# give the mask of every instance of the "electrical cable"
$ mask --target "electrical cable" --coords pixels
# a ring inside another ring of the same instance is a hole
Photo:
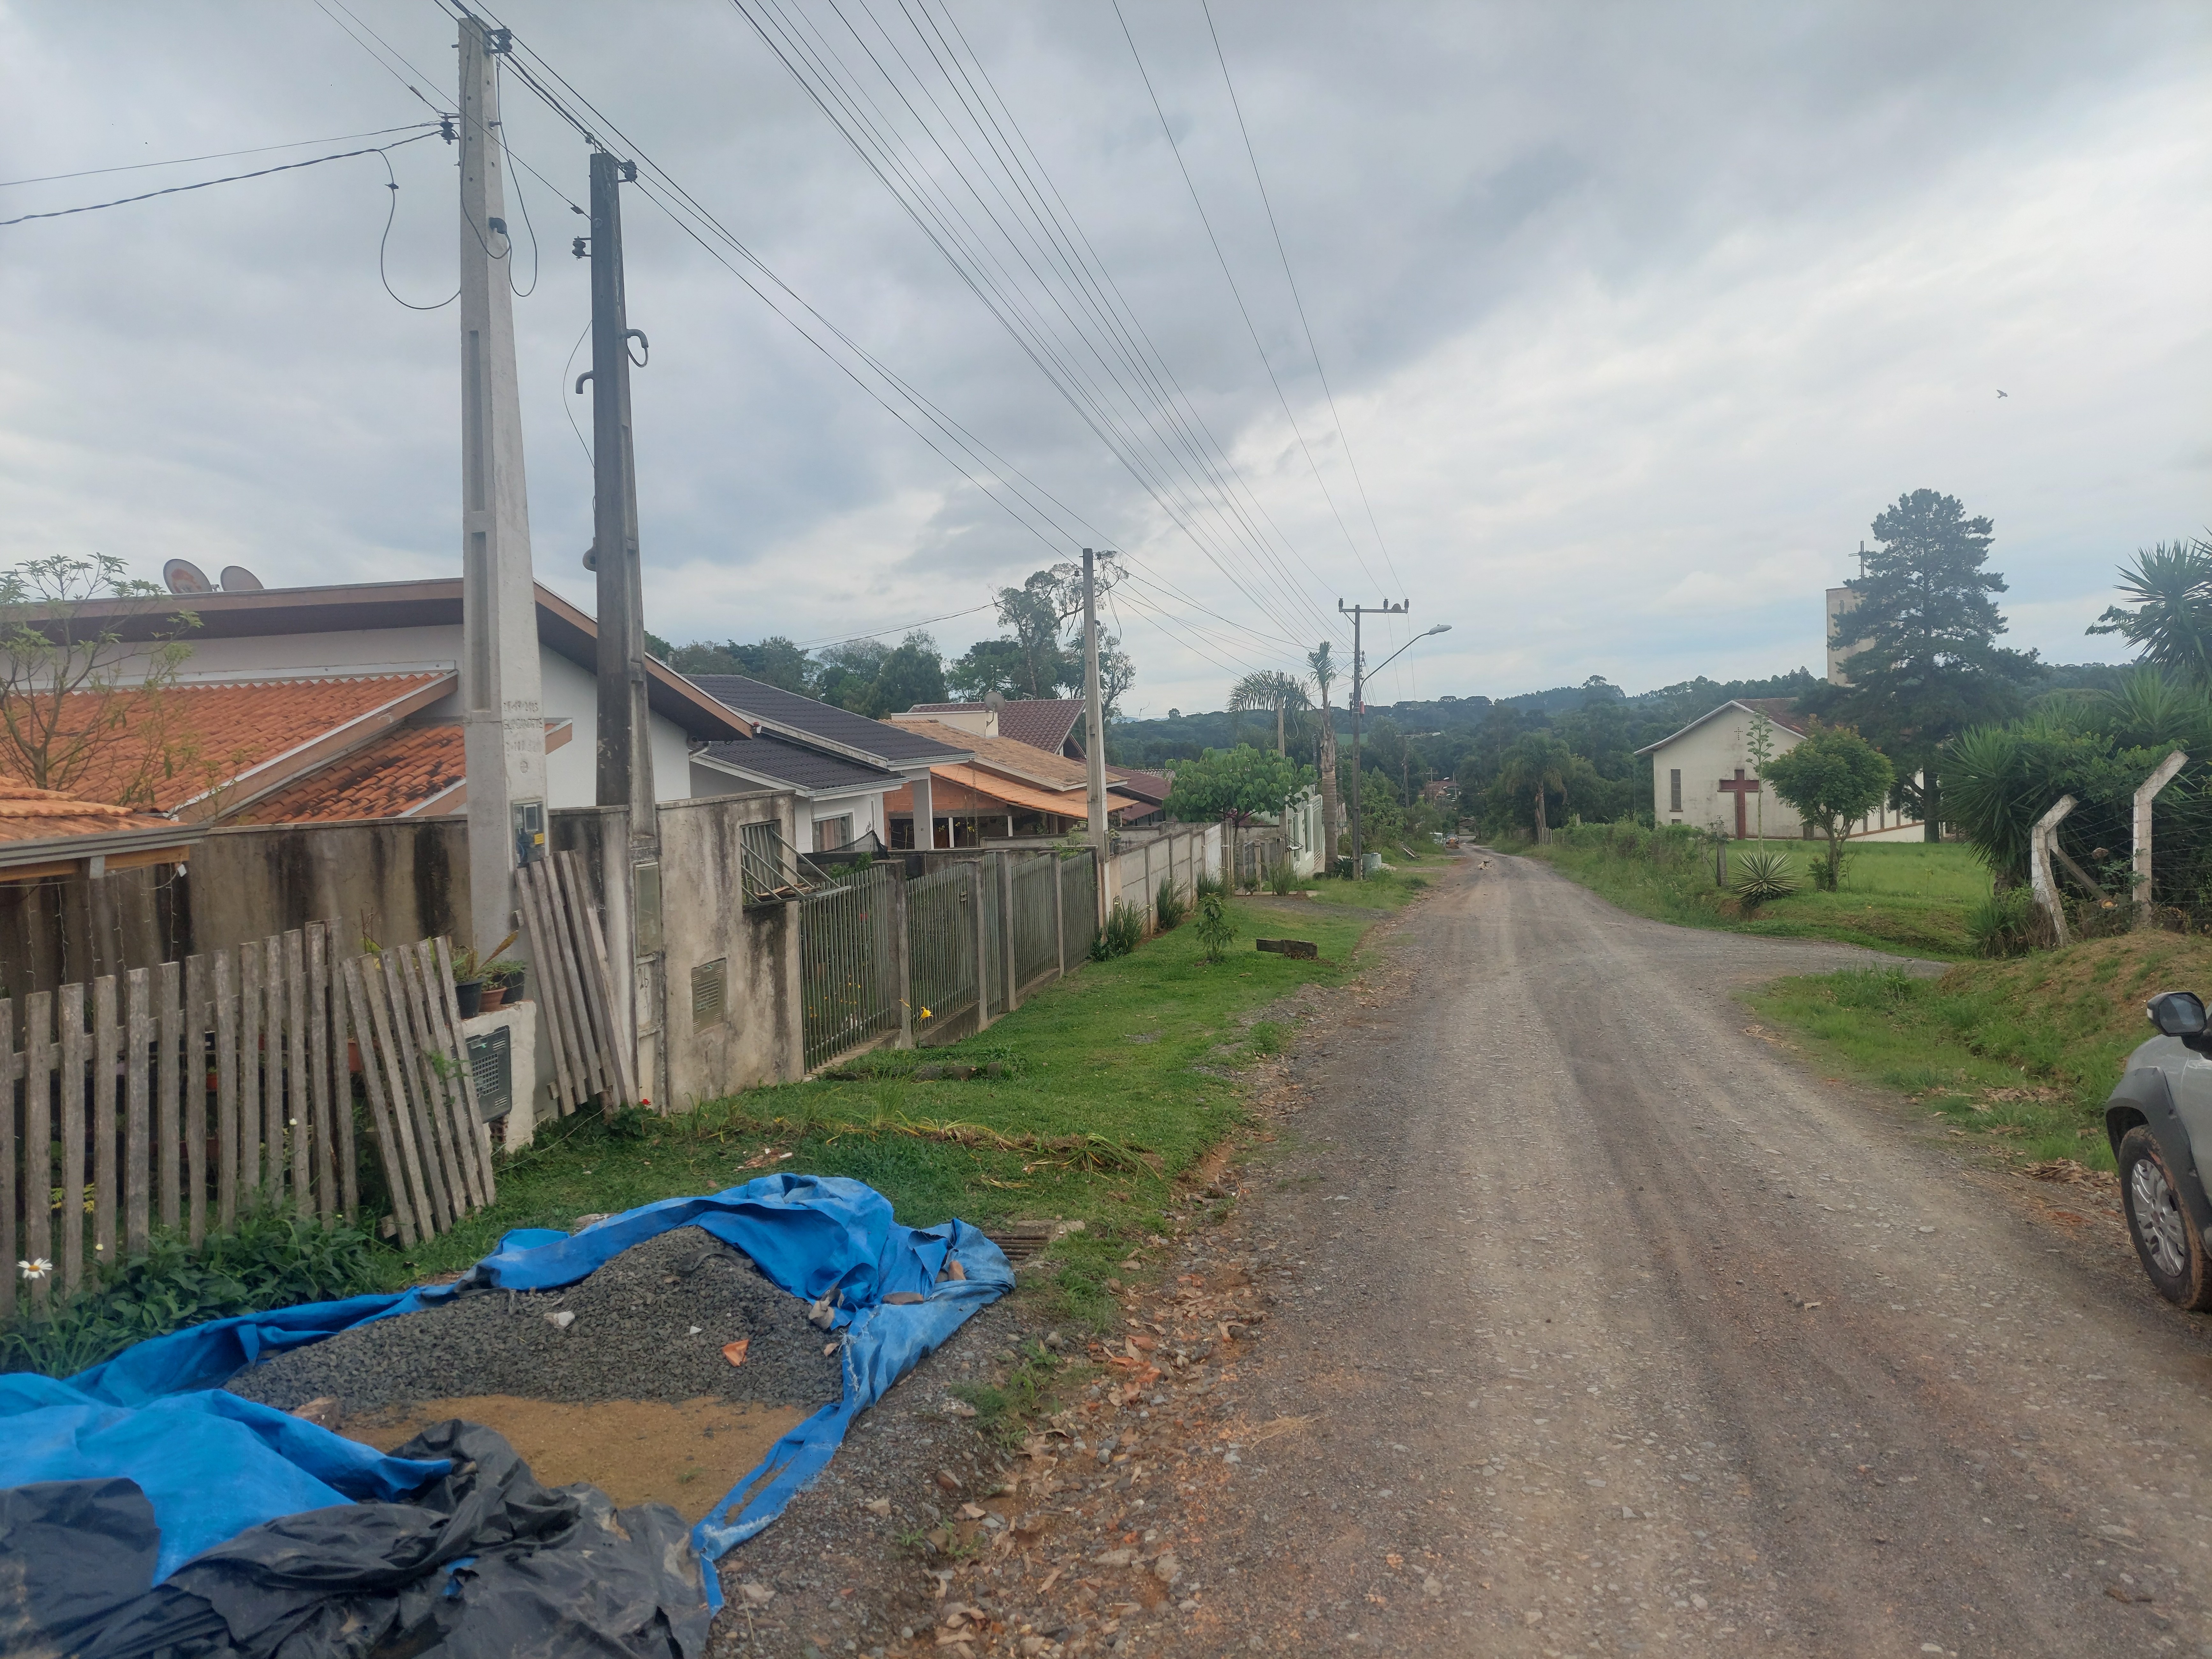
[[[439,310],[458,300],[459,289],[447,301],[431,305],[418,305],[406,301],[392,288],[386,270],[386,250],[390,233],[396,217],[397,198],[399,187],[388,158],[384,157],[388,179],[388,207],[386,225],[380,240],[379,256],[380,279],[388,295],[404,307],[414,311],[425,312]]]
[[[341,143],[436,126],[436,122],[416,122],[392,127],[315,139],[258,146],[189,157],[80,170],[76,172],[0,182],[0,189],[124,172],[182,165],[331,143]]]
[[[423,75],[343,4],[343,0],[313,0],[318,9],[421,102],[442,120],[448,112],[442,110],[387,61],[387,56],[427,82],[432,78]],[[354,32],[356,27],[383,47],[381,53]],[[354,25],[351,28],[330,9],[333,3]]]
[[[1118,0],[1110,0],[1160,124],[1236,301],[1261,360],[1316,480],[1354,556],[1370,582],[1375,580],[1334,500],[1276,375],[1203,204],[1136,45]]]
[[[524,82],[562,119],[596,144],[601,142],[592,130],[545,81],[553,81],[605,131],[626,145],[646,172],[641,192],[717,263],[734,276],[843,374],[1014,520],[1057,552],[1054,538],[1072,547],[1076,538],[1056,517],[1053,508],[1080,526],[1098,543],[1109,539],[982,441],[830,321],[782,279],[533,49],[518,40],[513,66]],[[720,241],[864,367],[864,374],[769,291],[708,242],[708,234]],[[913,409],[912,416],[867,376],[871,375]]]
[[[779,9],[776,19],[782,39],[780,42],[763,19],[741,0],[734,0],[738,9],[851,144],[968,285],[987,306],[1093,431],[1127,466],[1170,516],[1227,577],[1231,574],[1221,565],[1219,555],[1200,533],[1192,514],[1199,511],[1187,489],[1173,483],[1149,460],[1140,459],[1143,451],[1124,421],[1104,406],[1099,389],[1085,373],[1072,367],[1064,354],[1016,322],[1002,291],[981,267],[982,258],[963,245],[967,261],[955,255],[947,242],[962,243],[963,240],[913,177],[917,169],[902,166],[892,151],[894,146],[860,113],[851,89],[843,84],[818,53],[807,48]],[[840,10],[839,16],[908,109],[930,133],[933,141],[1001,234],[1011,237],[939,138],[866,44]],[[800,70],[793,57],[806,58],[823,83],[818,85]],[[963,211],[954,205],[951,210],[973,234],[974,228]],[[830,98],[838,98],[849,117],[841,119]],[[874,155],[856,129],[866,131],[877,147]],[[889,174],[897,173],[908,184],[902,191]],[[1273,617],[1279,627],[1285,621],[1279,613]],[[1118,380],[1102,356],[1101,363]],[[1133,407],[1141,408],[1139,400],[1130,398]],[[1255,550],[1265,559],[1264,546]],[[765,4],[774,6],[776,0],[764,0]],[[836,56],[825,41],[823,47]],[[1034,264],[1027,265],[1035,276]],[[1092,342],[1093,356],[1099,355]],[[1062,302],[1062,315],[1068,315]]]
[[[368,148],[317,157],[251,172],[175,186],[110,201],[64,209],[22,215],[0,221],[0,228],[96,211],[222,185],[266,177],[282,172],[307,168],[336,161],[371,155],[384,156],[391,150],[436,135],[427,131],[389,146]]]
[[[571,384],[570,374],[576,355],[590,331],[591,323],[588,317],[566,361],[560,379],[562,407],[590,467],[595,467],[595,457],[575,418],[568,389]]]
[[[1220,38],[1210,9],[1210,0],[1200,0],[1201,10],[1206,18],[1231,104],[1299,319],[1334,423],[1374,536],[1392,577],[1401,594],[1405,592],[1365,489],[1326,374],[1257,160],[1256,154],[1231,78]]]
[[[512,261],[508,264],[507,277],[511,292],[518,298],[527,298],[535,291],[540,275],[540,249],[529,214],[520,179],[514,179],[514,190],[517,206],[524,219],[532,245],[533,270],[531,286],[526,289],[514,287]],[[507,153],[503,122],[497,139],[502,154]],[[498,74],[497,62],[495,58],[495,76]],[[510,252],[513,246],[511,236],[508,240]]]
[[[955,619],[993,608],[994,601],[987,601],[982,604],[954,612],[872,631],[846,634],[796,643],[797,647],[802,651],[866,640],[884,638],[894,634],[904,634],[945,621]]]

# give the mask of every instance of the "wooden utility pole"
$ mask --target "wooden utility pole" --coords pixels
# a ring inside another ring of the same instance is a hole
[[[1364,880],[1363,830],[1360,808],[1361,746],[1361,724],[1364,709],[1364,657],[1362,648],[1362,619],[1364,614],[1403,615],[1409,608],[1409,601],[1401,601],[1394,605],[1388,602],[1377,607],[1348,606],[1338,601],[1339,612],[1352,616],[1354,623],[1354,643],[1351,706],[1352,722],[1352,757],[1351,799],[1353,878]]]
[[[658,844],[649,720],[629,383],[629,340],[646,341],[643,332],[627,327],[619,185],[635,175],[635,165],[596,149],[590,160],[592,326],[594,508],[592,565],[597,578],[597,801],[629,808],[632,848]]]
[[[1103,729],[1097,629],[1095,602],[1094,550],[1083,549],[1085,732],[1089,838],[1096,856],[1095,882],[1103,927],[1106,913],[1107,876],[1112,846],[1107,811]]]
[[[518,861],[544,854],[547,797],[541,675],[515,357],[495,57],[507,49],[506,35],[465,13],[459,22],[459,313],[462,376],[463,594],[464,647],[461,675],[472,945],[487,951],[516,927],[514,872]]]
[[[597,578],[596,799],[600,805],[625,808],[629,858],[627,903],[610,943],[617,960],[631,964],[630,1024],[641,1090],[663,1101],[659,1010],[665,1006],[660,848],[650,734],[629,378],[631,340],[649,350],[645,334],[627,325],[619,189],[635,176],[635,165],[596,148],[590,157],[590,210],[594,491],[593,541],[589,562]]]

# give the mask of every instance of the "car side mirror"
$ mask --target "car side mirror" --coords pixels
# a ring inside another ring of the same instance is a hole
[[[2203,1036],[2207,1028],[2207,1012],[2203,1000],[2196,994],[2183,990],[2159,994],[2146,1005],[2148,1018],[2163,1035],[2187,1038]]]

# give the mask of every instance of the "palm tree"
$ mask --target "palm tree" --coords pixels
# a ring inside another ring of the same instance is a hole
[[[1330,690],[1338,671],[1328,641],[1323,640],[1306,658],[1318,693],[1320,726],[1317,760],[1323,804],[1324,847],[1323,871],[1333,869],[1338,837],[1342,832],[1339,814],[1336,738],[1330,704]]]
[[[1503,757],[1497,785],[1509,796],[1533,797],[1534,837],[1540,845],[1549,842],[1545,799],[1547,791],[1564,793],[1571,752],[1564,742],[1547,732],[1524,734]]]
[[[2188,543],[2177,541],[2138,552],[2133,566],[2122,565],[2117,572],[2124,605],[2110,607],[2086,631],[2092,635],[2118,634],[2138,649],[2142,661],[2166,669],[2198,686],[2212,685],[2212,543],[2198,538]]]
[[[1233,712],[1271,709],[1275,713],[1279,754],[1286,754],[1286,716],[1291,710],[1304,710],[1310,705],[1304,683],[1293,676],[1279,671],[1255,671],[1243,677],[1232,689],[1227,707]]]

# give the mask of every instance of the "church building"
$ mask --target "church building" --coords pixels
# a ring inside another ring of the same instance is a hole
[[[1806,735],[1802,720],[1792,713],[1793,698],[1729,700],[1662,740],[1637,751],[1652,759],[1656,823],[1688,823],[1741,839],[1753,836],[1813,838],[1818,832],[1763,786],[1749,744],[1759,712],[1770,720],[1771,753],[1778,756],[1795,747]],[[1912,842],[1925,838],[1922,821],[1884,806],[1851,827],[1850,840]]]

